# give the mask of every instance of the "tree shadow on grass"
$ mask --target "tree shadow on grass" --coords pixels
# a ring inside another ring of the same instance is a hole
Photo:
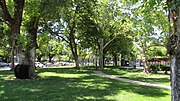
[[[45,70],[43,69],[38,71],[39,73],[43,73],[47,71],[49,72],[53,72],[61,74],[72,74],[77,75],[75,74],[84,75],[79,77],[73,78],[66,78],[59,76],[52,76],[50,75],[40,79],[36,80],[3,80],[1,77],[0,88],[0,101],[6,100],[13,101],[30,101],[28,100],[35,101],[84,101],[84,100],[88,101],[97,100],[102,101],[106,101],[115,100],[106,98],[106,96],[112,96],[118,93],[120,93],[124,91],[150,97],[163,97],[169,95],[168,93],[164,93],[161,89],[148,87],[141,86],[124,82],[113,80],[96,75],[89,71],[78,71],[62,69],[57,69],[51,69]],[[8,72],[1,75],[7,76],[12,72]]]

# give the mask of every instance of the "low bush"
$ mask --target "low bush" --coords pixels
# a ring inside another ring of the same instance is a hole
[[[164,71],[165,74],[167,74],[167,71],[170,71],[170,67],[165,65],[159,64],[153,64],[149,66],[149,68],[150,72],[157,73],[157,71]]]
[[[157,73],[157,71],[161,70],[160,69],[160,65],[156,64],[153,64],[149,66],[149,68],[150,72]]]

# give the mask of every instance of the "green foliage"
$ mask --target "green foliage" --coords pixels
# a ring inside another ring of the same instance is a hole
[[[6,57],[7,58],[10,54],[10,48],[11,50],[9,35],[9,30],[10,32],[9,28],[5,23],[1,22],[0,23],[0,54],[2,57]]]
[[[49,54],[53,54],[60,55],[61,51],[62,53],[62,48],[63,48],[62,44],[56,40],[52,39],[48,42],[48,43],[47,47],[49,52],[51,53]]]
[[[65,41],[68,43],[70,42],[69,37],[69,33],[73,28],[75,39],[79,49],[78,52],[83,54],[82,56],[88,55],[90,53],[86,53],[86,49],[93,51],[97,51],[100,43],[100,39],[103,39],[104,45],[108,42],[115,37],[118,37],[112,43],[104,47],[106,52],[110,53],[115,52],[113,53],[131,54],[129,53],[142,54],[144,50],[144,52],[147,56],[149,58],[155,55],[164,56],[166,55],[166,51],[164,48],[167,43],[167,39],[169,28],[167,17],[167,12],[164,10],[167,6],[165,0],[26,0],[25,5],[23,19],[23,23],[21,29],[21,34],[17,36],[18,43],[23,45],[24,49],[30,42],[30,40],[28,37],[28,30],[32,25],[32,19],[38,17],[40,22],[38,34],[39,33],[43,34],[38,36],[38,40],[39,49],[37,50],[37,54],[42,55],[47,53],[48,47],[47,45],[49,44],[49,52],[51,49],[51,54],[60,54],[62,49],[62,43],[57,41],[56,39],[60,39],[60,41]],[[13,16],[14,8],[14,0],[6,0],[8,9]],[[8,32],[9,28],[5,23],[0,31],[7,34],[6,37],[8,37]],[[172,8],[178,5],[178,3],[174,3],[174,0],[168,5]],[[67,53],[69,57],[71,57],[70,52],[65,50]],[[57,33],[52,33],[47,27]],[[132,41],[136,41],[133,46]],[[0,12],[0,18],[3,16]],[[58,48],[52,48],[56,46]],[[51,36],[48,34],[51,33]],[[5,38],[6,40],[10,39]],[[65,45],[66,47],[69,45]],[[158,30],[159,32],[155,31]]]
[[[166,55],[164,48],[163,48],[164,49],[159,51],[162,47],[166,47],[168,34],[169,30],[168,19],[166,11],[164,9],[165,4],[164,3],[157,0],[146,0],[148,1],[139,3],[138,7],[137,5],[135,10],[134,8],[133,10],[134,26],[133,30],[136,35],[135,40],[135,47],[144,54],[142,55],[147,58],[151,58],[152,56],[159,55]],[[157,49],[159,50],[157,51],[156,49]]]
[[[41,0],[39,6],[40,16],[44,19],[49,19],[47,20],[51,19],[55,19],[60,17],[61,15],[62,4],[63,5],[65,5],[67,1],[65,0]]]
[[[180,2],[177,0],[169,0],[167,1],[168,9],[173,10],[177,8],[175,7],[180,7]]]
[[[154,47],[150,47],[149,50],[149,56],[151,57],[155,56],[159,56],[164,57],[162,56],[167,56],[167,51],[166,47],[162,46],[152,46]]]
[[[26,18],[28,15],[29,19],[30,17],[39,16],[41,12],[40,9],[41,0],[27,0],[25,5],[25,9],[24,7],[25,11],[24,9],[25,14]]]
[[[170,71],[170,67],[165,65],[159,64],[151,64],[149,67],[150,71],[156,73],[158,72],[156,71],[165,71],[163,72],[167,71]]]
[[[158,73],[156,72],[160,70],[160,65],[158,64],[152,64],[154,65],[150,65],[149,68],[151,72]]]
[[[134,34],[129,32],[132,26],[132,23],[129,16],[131,15],[127,13],[123,13],[123,7],[119,6],[117,1],[112,1],[110,2],[107,0],[104,1],[102,0],[98,2],[97,2],[93,5],[91,5],[87,6],[91,9],[86,8],[80,12],[85,12],[80,15],[83,16],[82,20],[82,24],[78,24],[78,27],[81,28],[80,31],[80,37],[81,41],[79,42],[83,45],[82,46],[86,48],[91,47],[95,48],[99,43],[99,39],[103,38],[104,40],[104,44],[108,43],[109,41],[115,37],[126,35],[124,36],[130,36]],[[124,50],[126,50],[125,48]],[[84,34],[81,34],[82,33]],[[124,35],[121,35],[122,34]]]
[[[13,17],[13,13],[14,14],[13,12],[15,11],[15,5],[14,0],[6,0],[7,6],[7,8],[11,16]]]
[[[22,33],[18,35],[17,34],[16,41],[17,39],[17,43],[15,44],[20,45],[22,46],[25,51],[26,49],[26,47],[29,43],[30,45],[30,41],[31,42],[29,37],[28,37],[27,33]]]
[[[46,33],[43,33],[42,35],[42,33],[38,35],[37,39],[38,49],[36,51],[36,55],[39,56],[46,56],[50,54],[55,55],[60,55],[62,52],[63,48],[63,44],[56,39],[48,35],[50,34]]]
[[[117,38],[111,43],[110,44],[106,49],[108,49],[105,51],[107,51],[111,54],[117,54],[118,57],[119,54],[128,55],[132,53],[133,53],[133,40],[132,39],[127,37],[123,35],[121,35]]]

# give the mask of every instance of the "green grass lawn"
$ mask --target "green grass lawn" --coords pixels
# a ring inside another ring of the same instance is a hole
[[[143,70],[132,69],[118,68],[106,68],[102,71],[105,73],[110,75],[114,75],[118,77],[130,79],[135,80],[146,82],[160,84],[164,85],[168,85],[169,87],[170,83],[170,75],[168,74],[147,74],[143,72]]]
[[[170,101],[170,92],[171,91],[162,89],[149,87],[141,86],[135,84],[127,83],[121,81],[113,80],[103,77],[101,77],[95,74],[90,70],[86,70],[84,69],[80,71],[75,70],[68,68],[42,68],[37,70],[38,75],[42,77],[40,79],[32,80],[23,80],[15,79],[15,78],[12,71],[0,71],[0,101]]]

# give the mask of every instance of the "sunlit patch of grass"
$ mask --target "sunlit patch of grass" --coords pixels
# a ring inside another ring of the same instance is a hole
[[[0,95],[4,94],[5,92],[4,91],[0,91]]]
[[[81,96],[76,98],[79,100],[86,100],[97,99],[93,96]]]
[[[46,68],[52,68],[50,69],[55,68],[61,68],[72,69],[76,67],[74,66],[54,66],[50,67],[43,67]]]
[[[52,76],[64,78],[79,78],[87,75],[85,74],[64,74],[52,72],[45,72],[38,74],[43,77],[47,77],[51,76],[52,78]]]
[[[17,78],[13,75],[7,75],[9,76],[2,77],[2,79],[7,80],[15,80]]]

